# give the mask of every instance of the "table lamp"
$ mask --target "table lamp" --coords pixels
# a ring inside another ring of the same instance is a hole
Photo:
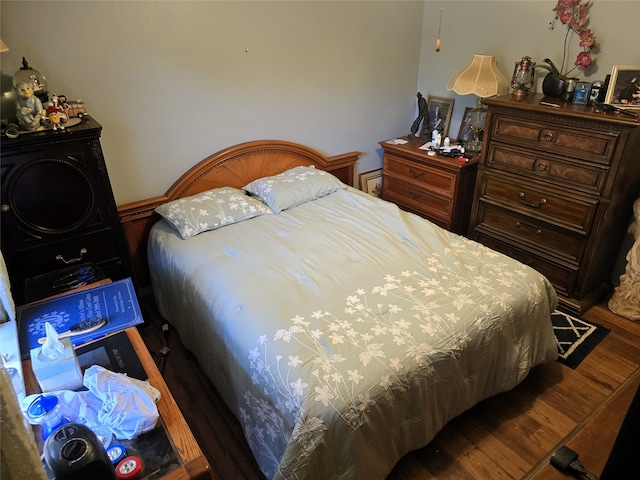
[[[447,90],[452,90],[460,95],[474,94],[478,96],[477,107],[470,112],[471,118],[471,127],[474,137],[471,141],[465,144],[465,149],[474,152],[479,152],[482,144],[480,136],[484,129],[487,111],[484,107],[480,99],[500,94],[506,94],[508,90],[508,82],[504,76],[497,67],[495,56],[479,54],[473,54],[471,61],[451,77],[447,85]]]

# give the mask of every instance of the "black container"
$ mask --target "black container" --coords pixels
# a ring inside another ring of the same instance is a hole
[[[53,431],[46,441],[44,447],[44,453],[47,464],[55,476],[56,480],[117,480],[114,467],[101,443],[93,431],[82,424],[70,423],[64,425]]]

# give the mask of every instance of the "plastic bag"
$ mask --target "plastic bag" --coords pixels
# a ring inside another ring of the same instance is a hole
[[[159,415],[155,402],[159,397],[159,392],[147,383],[108,370],[95,364],[86,370],[84,376],[84,384],[90,391],[77,391],[63,390],[50,393],[61,399],[61,414],[65,420],[83,424],[92,429],[107,427],[118,439],[129,440],[153,429],[157,422]],[[28,395],[21,404],[22,411],[26,413],[29,406],[38,395]]]
[[[112,372],[98,365],[93,365],[86,370],[84,376],[84,384],[102,403],[98,413],[98,422],[102,425],[109,427],[118,439],[132,439],[143,433],[152,430],[156,425],[159,415],[156,404],[148,393],[127,376]]]

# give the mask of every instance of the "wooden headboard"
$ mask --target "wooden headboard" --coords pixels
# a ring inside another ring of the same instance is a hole
[[[353,186],[354,174],[354,165],[361,152],[354,152],[328,157],[308,147],[288,141],[272,140],[262,140],[239,144],[228,148],[209,156],[184,173],[169,189],[164,195],[130,203],[119,206],[118,211],[128,243],[138,286],[148,286],[150,282],[146,254],[148,234],[154,223],[161,217],[153,209],[164,203],[199,193],[211,189],[226,186],[241,188],[255,179],[280,173],[296,166],[305,166],[314,165],[333,174],[346,184]]]

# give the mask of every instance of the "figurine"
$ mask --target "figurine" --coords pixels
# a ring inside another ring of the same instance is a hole
[[[53,94],[51,100],[48,105],[47,110],[47,114],[50,121],[54,130],[60,129],[64,129],[63,124],[67,122],[67,117],[65,113],[64,109],[59,103],[59,99],[57,95]]]
[[[412,125],[410,138],[424,140],[431,139],[429,127],[430,123],[427,102],[419,91],[417,94],[418,104],[418,115]]]
[[[19,124],[25,129],[30,131],[43,130],[44,128],[40,123],[42,118],[46,113],[43,108],[42,103],[34,94],[33,88],[28,82],[21,82],[16,85],[17,94],[16,111]]]
[[[62,124],[61,120],[62,116],[62,114],[56,111],[50,111],[52,112],[48,112],[48,118],[53,130],[57,130],[58,128],[62,130],[65,128]]]

